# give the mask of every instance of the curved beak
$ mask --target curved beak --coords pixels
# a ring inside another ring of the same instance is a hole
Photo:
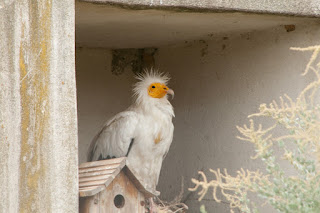
[[[172,89],[168,89],[167,92],[167,94],[171,95],[172,100],[174,97],[174,91]]]

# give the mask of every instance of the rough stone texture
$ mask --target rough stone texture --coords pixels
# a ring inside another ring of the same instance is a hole
[[[0,206],[0,212],[78,212],[78,174],[77,170],[78,160],[76,98],[74,53],[74,1],[57,1],[25,0],[21,1],[5,0],[0,3],[0,138],[0,195],[1,199]]]
[[[256,13],[279,14],[286,15],[305,16],[309,16],[320,17],[320,7],[319,0],[288,0],[284,1],[278,0],[81,0],[79,1],[90,2],[118,5],[124,7],[139,9],[156,8],[161,8],[186,10],[197,11],[202,10],[211,11],[226,12],[230,12],[234,11]]]

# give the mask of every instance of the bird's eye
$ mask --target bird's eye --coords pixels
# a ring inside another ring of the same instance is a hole
[[[167,90],[167,88],[165,87],[162,89]]]
[[[152,88],[155,88],[155,86],[152,86]]]

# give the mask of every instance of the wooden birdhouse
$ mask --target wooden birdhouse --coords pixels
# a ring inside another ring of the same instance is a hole
[[[79,168],[79,213],[111,213],[115,212],[120,213],[126,213],[131,212],[140,213],[145,212],[145,199],[154,196],[158,195],[158,192],[146,188],[130,170],[126,165],[126,158],[117,158],[92,162],[82,163]]]

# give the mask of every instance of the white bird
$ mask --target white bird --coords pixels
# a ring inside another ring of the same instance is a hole
[[[167,75],[158,73],[154,71],[144,72],[146,73],[137,76],[138,81],[133,87],[135,102],[126,110],[117,114],[106,122],[103,127],[93,139],[88,150],[88,161],[93,161],[118,157],[127,157],[127,165],[134,174],[139,177],[144,184],[149,188],[155,190],[159,178],[162,162],[166,155],[172,142],[174,127],[172,121],[174,114],[173,108],[167,98],[167,94],[174,95],[173,90],[169,89],[167,85],[169,78]]]

